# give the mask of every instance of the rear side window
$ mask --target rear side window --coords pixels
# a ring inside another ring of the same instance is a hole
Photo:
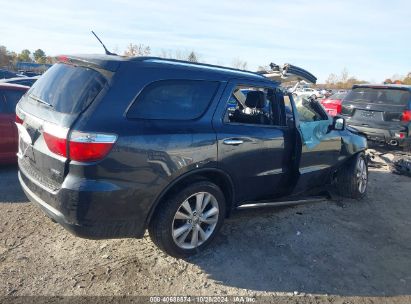
[[[3,113],[15,113],[16,104],[24,94],[26,92],[23,90],[0,90],[0,112]]]
[[[42,76],[37,80],[29,92],[29,96],[32,100],[50,105],[56,111],[71,114],[80,112],[88,106],[102,89],[106,82],[105,78],[97,71],[89,68],[75,66],[64,64],[55,64]]]
[[[362,88],[355,88],[351,91],[348,94],[343,101],[356,102],[361,102],[381,104],[404,105],[404,106],[408,104],[411,99],[411,93],[407,90],[395,89],[377,88],[366,87]]]
[[[175,120],[186,120],[195,119],[199,117],[204,113],[215,94],[219,84],[218,82],[208,81],[186,80],[168,80],[164,81],[158,81],[151,84],[144,88],[130,108],[127,114],[128,118],[156,119]]]

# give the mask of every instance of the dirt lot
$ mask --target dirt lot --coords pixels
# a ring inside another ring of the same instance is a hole
[[[269,295],[269,301],[293,303],[369,303],[380,302],[411,303],[411,178],[391,174],[386,168],[371,169],[368,197],[362,201],[343,200],[342,202],[330,201],[295,207],[252,210],[238,212],[231,218],[227,220],[215,242],[207,251],[187,260],[177,260],[167,256],[155,248],[147,236],[141,240],[130,239],[93,241],[76,238],[51,221],[36,207],[28,203],[18,184],[15,167],[0,168],[0,296],[35,295],[203,295],[213,296],[238,295],[250,296]]]

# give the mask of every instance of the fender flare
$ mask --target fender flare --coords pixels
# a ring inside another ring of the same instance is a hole
[[[187,172],[181,175],[176,178],[165,187],[155,199],[146,218],[145,223],[146,228],[150,222],[157,207],[162,200],[171,189],[177,184],[187,178],[194,175],[200,175],[206,173],[216,173],[222,175],[228,182],[230,186],[231,202],[225,202],[229,203],[231,208],[227,208],[229,213],[232,207],[235,200],[235,187],[231,177],[224,170],[217,168],[201,168],[199,169],[195,169]]]

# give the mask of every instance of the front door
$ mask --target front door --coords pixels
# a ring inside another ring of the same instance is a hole
[[[299,174],[296,185],[294,189],[294,194],[304,192],[318,186],[325,185],[329,180],[329,175],[331,171],[338,163],[342,145],[340,132],[329,128],[332,123],[332,119],[328,117],[324,109],[320,106],[318,102],[306,98],[296,97],[294,101],[296,116],[297,134],[300,143],[296,145],[300,146],[299,157],[299,164],[298,166]],[[288,99],[293,97],[287,96]]]

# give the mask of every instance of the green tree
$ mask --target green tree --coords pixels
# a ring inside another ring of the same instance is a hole
[[[30,58],[31,52],[27,49],[23,49],[21,53],[17,55],[17,60],[19,61],[28,62],[32,62],[31,56]]]
[[[46,61],[46,56],[45,52],[41,49],[37,49],[33,54],[34,60],[38,63],[45,63]]]

